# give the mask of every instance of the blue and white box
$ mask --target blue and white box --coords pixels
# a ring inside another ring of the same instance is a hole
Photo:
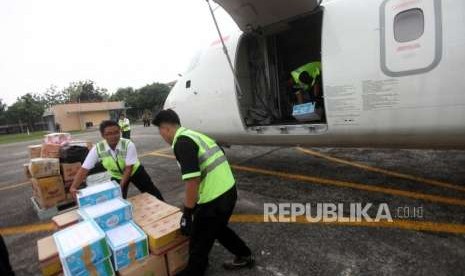
[[[65,276],[95,276],[93,275],[102,276],[114,276],[115,274],[110,258],[108,258],[94,265],[86,267],[85,269],[76,274],[73,274],[69,271],[65,269],[63,271]]]
[[[321,119],[320,113],[318,109],[315,109],[315,103],[304,103],[306,104],[301,104],[293,106],[293,111],[292,116],[298,120],[299,121],[317,121]]]
[[[106,236],[102,229],[94,222],[90,220],[87,220],[74,225],[57,232],[53,236],[58,249],[59,255],[64,271],[66,270],[70,275],[78,275],[89,268],[94,266],[104,260],[109,258],[111,253],[106,240]]]
[[[95,205],[116,198],[121,197],[122,196],[120,185],[114,181],[109,181],[93,186],[80,190],[77,194],[77,199],[79,207],[81,208],[85,206]]]
[[[121,198],[115,198],[96,205],[83,207],[78,211],[81,216],[85,219],[90,219],[94,220],[101,229],[105,232],[113,228],[126,223],[132,219],[132,205],[127,201]]]
[[[147,235],[132,221],[114,228],[106,232],[108,245],[109,245],[112,252],[112,260],[116,271],[117,271],[128,266],[137,260],[142,260],[149,255]]]

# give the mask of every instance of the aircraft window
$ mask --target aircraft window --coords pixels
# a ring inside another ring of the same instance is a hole
[[[394,22],[394,34],[396,42],[402,43],[411,41],[416,40],[422,36],[424,32],[425,27],[424,20],[424,14],[422,10],[418,8],[407,10],[396,15]]]
[[[191,80],[188,80],[186,83],[186,88],[190,88],[191,86]]]

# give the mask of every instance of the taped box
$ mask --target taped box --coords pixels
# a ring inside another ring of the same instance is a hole
[[[54,206],[58,203],[66,199],[63,183],[61,176],[51,176],[53,177],[41,178],[31,178],[33,192],[33,196],[34,196],[38,204],[43,208],[49,208]]]
[[[41,150],[41,157],[46,158],[59,158],[60,156],[60,152],[61,146],[57,144],[43,144]]]
[[[155,252],[159,250],[163,247],[171,243],[177,239],[181,236],[180,227],[180,220],[182,216],[182,212],[178,212],[162,219],[154,223],[146,225],[141,228],[145,231],[149,238],[149,247],[151,252]]]
[[[53,236],[58,249],[59,255],[65,275],[86,275],[91,274],[92,271],[98,271],[100,275],[113,275],[114,273],[109,258],[111,254],[105,238],[105,233],[100,229],[96,223],[90,220],[87,220],[56,232]]]
[[[53,217],[52,220],[55,225],[57,229],[63,229],[70,226],[78,223],[81,219],[81,217],[77,211],[78,210],[72,210],[70,211]]]
[[[52,235],[48,237],[44,238],[37,241],[38,255],[39,267],[41,271],[43,276],[54,276],[62,272],[62,267],[59,256],[58,251]]]
[[[170,250],[166,253],[167,263],[169,274],[171,276],[171,275],[175,275],[180,272],[187,266],[189,258],[189,242],[187,241],[183,243]]]
[[[178,207],[173,206],[159,200],[151,194],[143,193],[127,199],[132,203],[133,207],[133,214],[134,220],[138,225],[142,227],[153,223],[180,211]]]
[[[132,220],[132,209],[131,204],[127,201],[120,198],[115,198],[96,205],[83,207],[78,211],[81,216],[85,219],[90,219],[94,220],[97,224],[103,231],[107,231],[113,228],[126,223]]]
[[[75,176],[81,167],[81,163],[80,162],[76,162],[74,163],[61,163],[61,172],[64,182],[71,181],[73,181],[75,177]]]
[[[108,181],[103,183],[79,190],[77,195],[77,199],[79,207],[94,205],[116,198],[121,197],[121,190],[120,185],[113,181]]]
[[[29,168],[29,163],[25,163],[24,165],[23,163],[24,174],[28,180],[29,179],[33,177],[32,176],[30,173]]]
[[[49,133],[51,134],[44,135],[44,143],[49,144],[55,144],[62,145],[70,142],[71,140],[71,134],[69,133]]]
[[[29,169],[30,173],[33,178],[40,178],[60,175],[60,166],[59,159],[55,158],[35,158],[30,161],[29,165]]]
[[[35,158],[39,158],[41,157],[41,153],[42,145],[30,145],[29,147],[28,145],[29,158],[31,159]]]
[[[142,276],[140,275],[147,276],[168,276],[167,268],[166,266],[165,255],[158,256],[154,255],[150,255],[141,261],[137,261],[126,268],[118,271],[119,276]]]
[[[117,271],[128,266],[138,260],[142,260],[148,256],[148,246],[147,235],[136,225],[131,220],[130,222],[114,228],[106,232],[108,244],[112,253],[112,259],[115,270]]]

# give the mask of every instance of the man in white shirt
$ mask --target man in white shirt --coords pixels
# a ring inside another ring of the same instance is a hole
[[[130,122],[128,118],[127,119],[124,113],[121,113],[119,117],[118,125],[120,126],[122,134],[122,137],[126,139],[130,139],[130,131],[131,133]]]
[[[70,193],[75,196],[78,188],[87,176],[89,171],[100,161],[103,166],[112,177],[112,179],[118,181],[122,187],[123,198],[127,197],[129,182],[132,182],[142,193],[146,192],[151,194],[161,200],[163,200],[161,193],[153,183],[151,179],[138,159],[136,148],[133,142],[127,139],[120,138],[120,134],[121,130],[119,124],[113,121],[103,121],[100,125],[100,131],[104,140],[99,142],[91,149],[76,176],[70,188]]]

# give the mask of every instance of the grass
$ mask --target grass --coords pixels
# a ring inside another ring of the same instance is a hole
[[[18,142],[34,140],[43,138],[44,134],[48,133],[45,131],[38,131],[36,132],[31,132],[28,136],[27,133],[13,134],[8,134],[0,135],[0,144],[5,144]]]

